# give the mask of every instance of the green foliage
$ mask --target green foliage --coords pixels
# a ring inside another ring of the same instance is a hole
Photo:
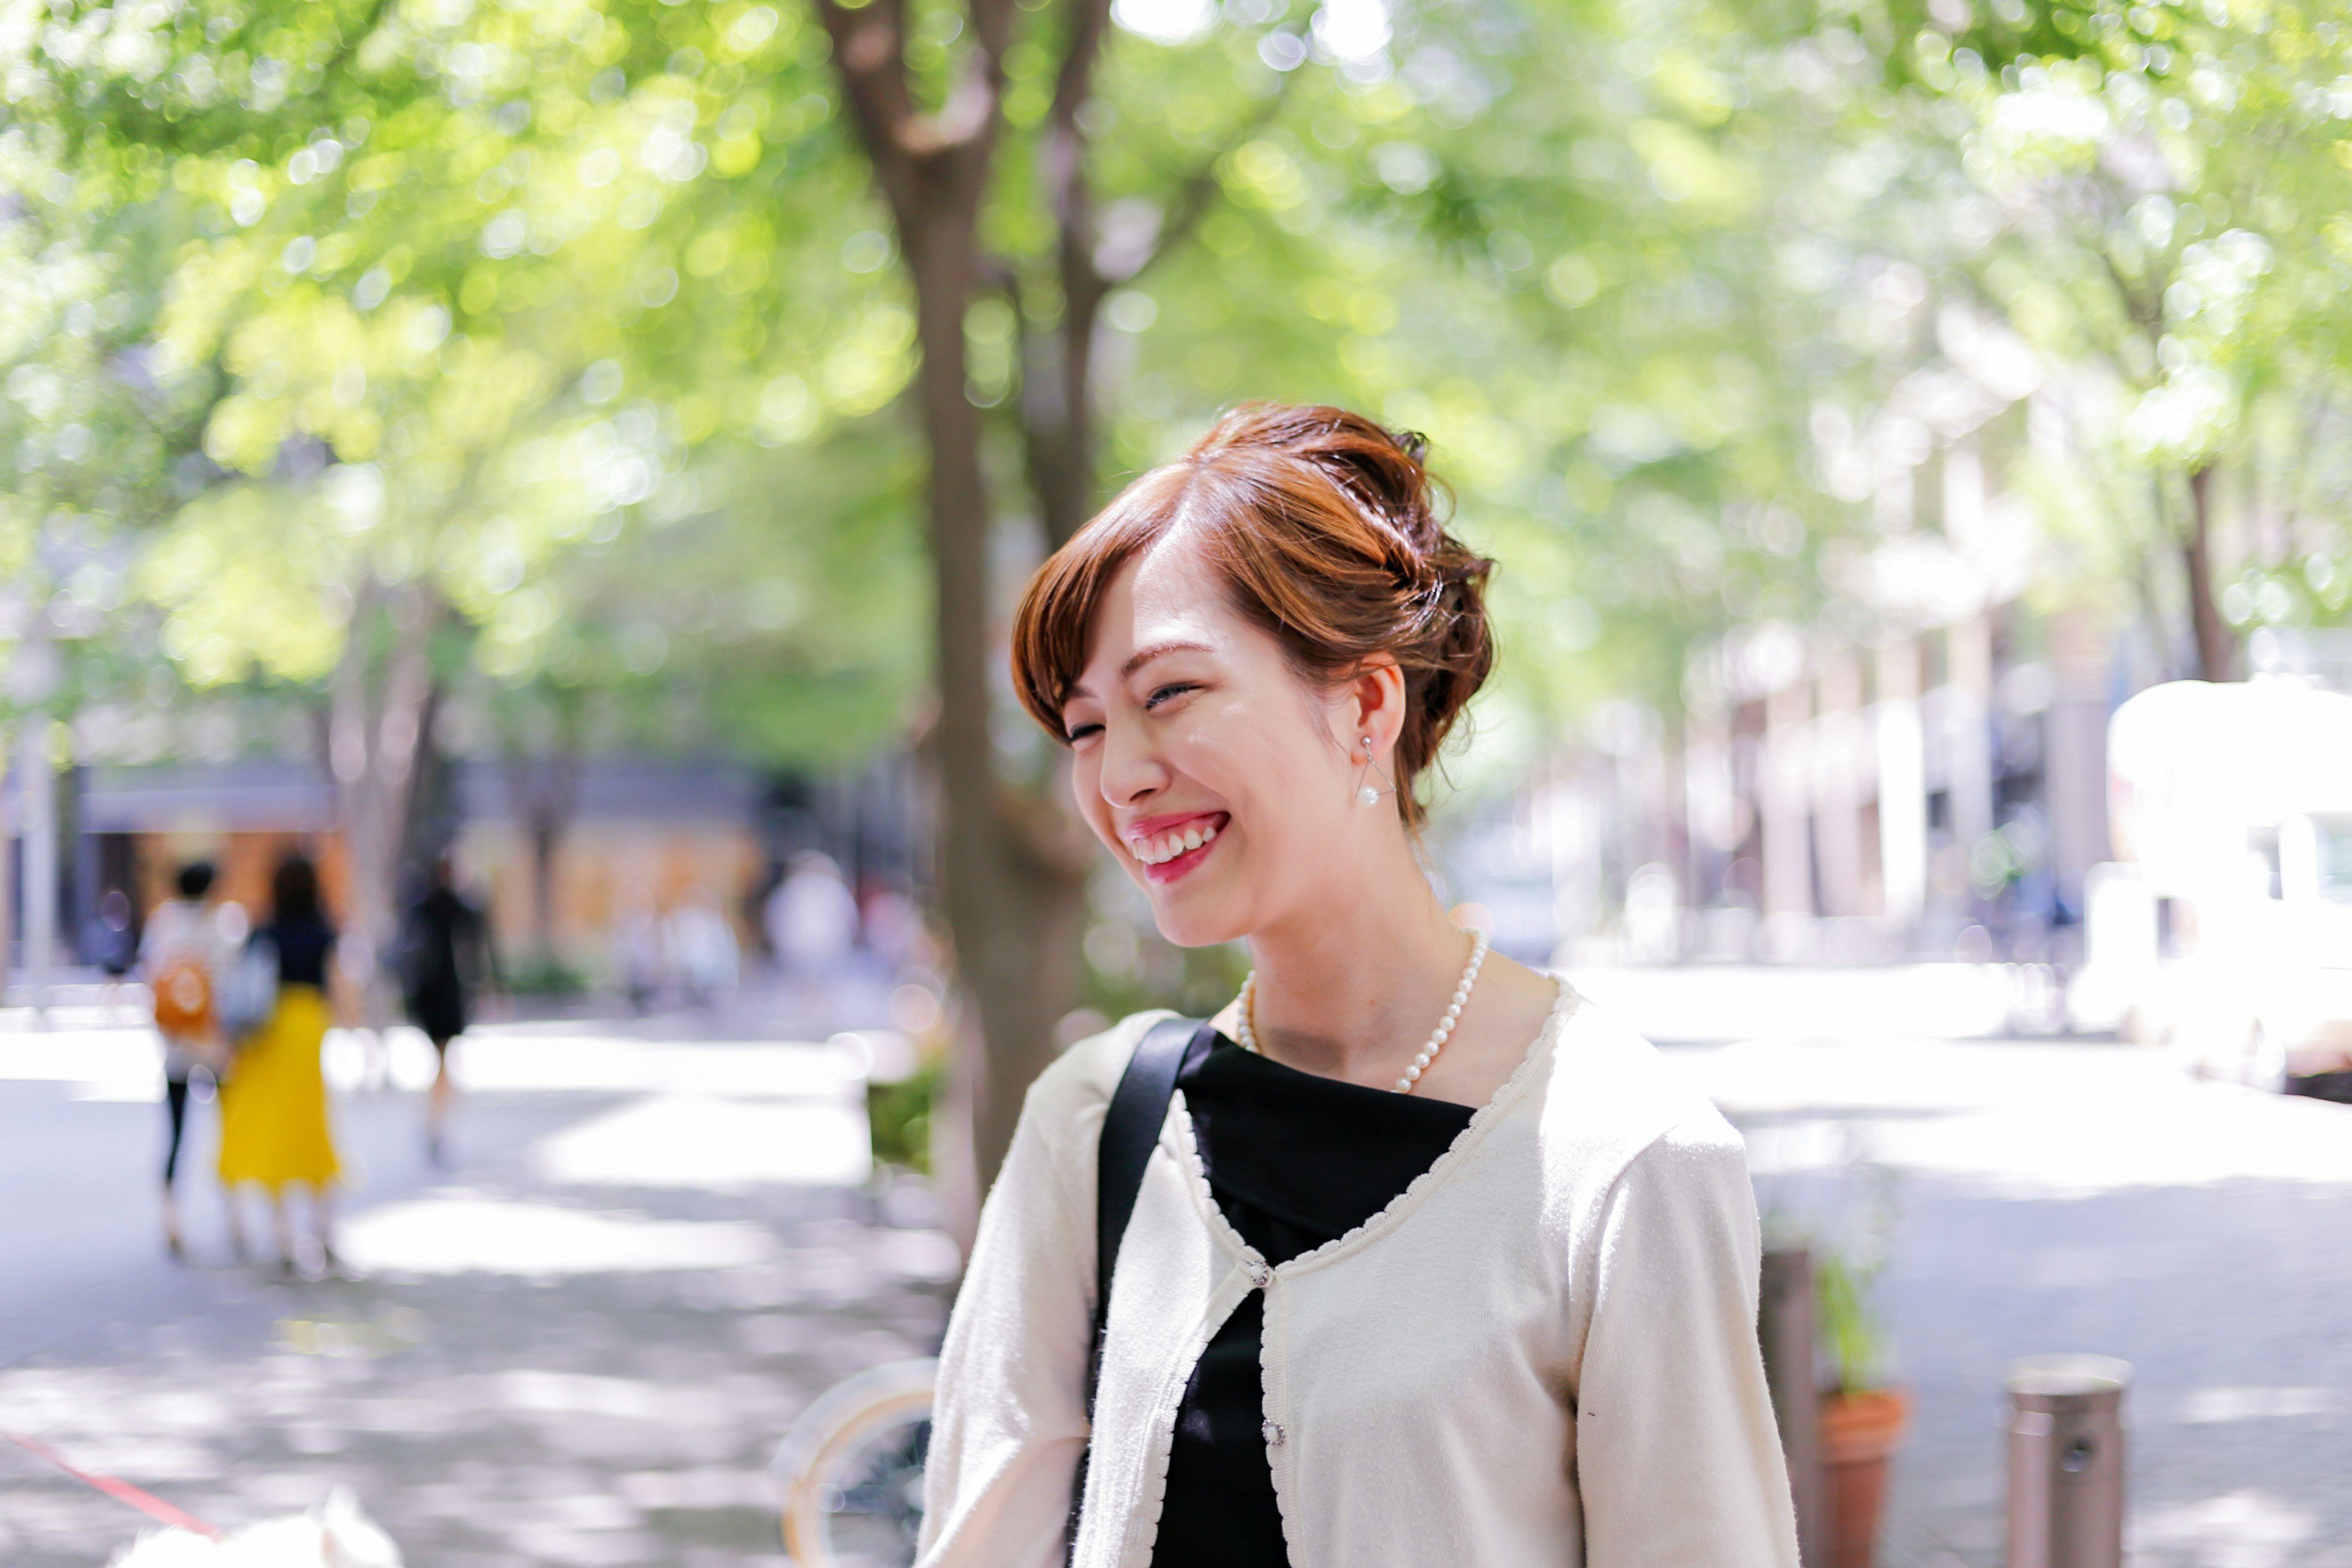
[[[896,1084],[868,1084],[866,1097],[872,1147],[877,1161],[929,1173],[931,1118],[945,1080],[944,1057],[927,1059],[911,1078]]]
[[[1097,924],[1087,946],[1088,964],[1081,989],[1081,1003],[1109,1022],[1137,1012],[1163,1007],[1189,1016],[1206,1016],[1232,999],[1248,969],[1247,954],[1236,943],[1190,949],[1174,947],[1152,931],[1139,931],[1134,925],[1113,920]]]
[[[1867,1392],[1882,1386],[1885,1370],[1886,1333],[1873,1297],[1880,1266],[1876,1261],[1865,1265],[1833,1250],[1820,1253],[1815,1259],[1816,1307],[1821,1337],[1833,1372],[1835,1391],[1843,1394]]]
[[[1864,633],[1934,605],[1968,540],[1915,540],[1898,583],[1886,537],[1937,525],[1937,453],[1969,442],[2037,505],[2054,544],[2029,564],[2054,586],[2168,616],[2188,472],[2219,468],[2239,619],[2338,621],[2352,608],[2352,548],[2338,520],[2352,463],[2341,395],[2352,365],[2352,169],[2340,155],[2343,5],[1873,0],[1390,6],[1386,37],[1335,46],[1307,0],[1234,0],[1179,37],[1112,29],[1087,121],[1105,253],[1181,238],[1106,302],[1107,478],[1157,461],[1240,396],[1331,398],[1431,434],[1467,533],[1504,562],[1495,592],[1507,652],[1489,731],[1537,746],[1605,694],[1677,705],[1691,648],[1758,619]],[[800,3],[209,1],[139,7],[0,1],[0,575],[78,611],[69,688],[163,700],[247,681],[315,689],[341,658],[369,584],[423,584],[468,627],[454,668],[491,708],[571,703],[590,740],[823,763],[856,756],[914,721],[929,657],[917,452],[896,409],[916,368],[910,297],[840,105],[823,27]],[[1003,276],[967,315],[971,399],[988,412],[1016,521],[1024,346],[1063,311],[1041,159],[1066,5],[1022,10],[984,236]],[[970,43],[946,4],[910,11],[919,87],[940,95]]]
[[[503,987],[513,995],[549,998],[570,998],[586,994],[591,988],[589,978],[581,969],[550,954],[528,958],[509,967],[502,975]]]
[[[166,499],[140,511],[121,493],[95,496],[96,510],[155,528],[134,586],[162,610],[161,648],[196,687],[256,677],[317,682],[338,659],[360,584],[421,582],[478,627],[476,665],[491,680],[690,689],[692,744],[717,731],[747,738],[746,751],[796,759],[855,752],[897,724],[918,658],[906,634],[912,545],[902,524],[861,525],[895,497],[871,463],[901,441],[856,432],[908,377],[908,316],[891,278],[837,259],[862,220],[862,173],[833,135],[821,40],[800,9],[620,3],[538,5],[204,5],[52,15],[46,5],[8,5],[12,110],[0,145],[36,188],[47,163],[67,246],[39,271],[41,316],[16,334],[56,362],[18,377],[19,406],[65,433],[16,444],[48,476],[130,475]],[[124,340],[140,347],[146,427],[111,435],[72,402],[108,390],[103,351]],[[18,484],[10,514],[21,533],[55,504]],[[664,566],[660,583],[598,569],[598,555]],[[779,714],[776,689],[803,688],[815,701]],[[698,638],[714,650],[695,658],[652,651]],[[163,414],[194,409],[193,426],[155,431]],[[808,441],[851,426],[820,453]]]

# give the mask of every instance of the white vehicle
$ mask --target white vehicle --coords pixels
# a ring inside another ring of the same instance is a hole
[[[2352,696],[2267,679],[2246,684],[2166,683],[2134,696],[2112,716],[2109,737],[2112,827],[2120,864],[2098,868],[2087,891],[2090,949],[2084,989],[2112,995],[2132,1037],[2172,1046],[2194,1071],[2279,1090],[2296,1079],[2352,1069]]]

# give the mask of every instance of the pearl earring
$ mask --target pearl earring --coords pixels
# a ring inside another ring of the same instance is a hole
[[[1369,782],[1364,782],[1356,794],[1359,804],[1367,807],[1376,805],[1385,792],[1372,786]],[[1373,764],[1373,753],[1374,742],[1370,736],[1361,737],[1361,744],[1364,750],[1364,770],[1368,774]]]

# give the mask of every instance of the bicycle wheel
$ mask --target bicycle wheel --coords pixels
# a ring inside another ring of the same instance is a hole
[[[814,1401],[779,1447],[771,1468],[783,1489],[782,1531],[786,1548],[801,1568],[910,1568],[922,1520],[922,1482],[929,1436],[935,1360],[924,1359],[880,1365],[844,1382]]]

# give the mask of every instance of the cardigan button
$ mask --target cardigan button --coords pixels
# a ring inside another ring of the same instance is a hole
[[[1281,1426],[1269,1419],[1263,1422],[1261,1430],[1262,1437],[1268,1447],[1278,1447],[1284,1443],[1286,1436],[1284,1429]]]
[[[1249,1276],[1255,1287],[1262,1288],[1266,1285],[1271,1276],[1271,1270],[1264,1262],[1254,1259],[1247,1264]]]

